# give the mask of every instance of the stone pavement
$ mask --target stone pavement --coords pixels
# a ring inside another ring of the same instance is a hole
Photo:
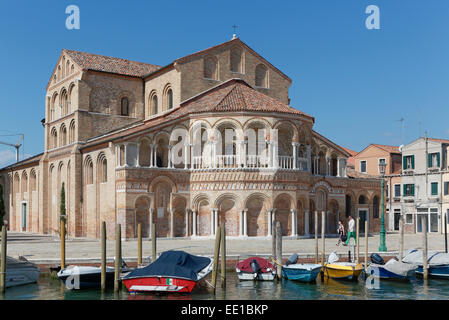
[[[59,237],[24,233],[16,233],[10,232],[8,236],[8,242],[7,255],[14,257],[21,255],[36,263],[58,263],[60,252]],[[66,255],[67,263],[74,263],[75,261],[96,262],[100,261],[101,246],[99,240],[77,238],[66,240]],[[272,241],[267,239],[250,239],[234,240],[227,239],[226,246],[228,259],[236,259],[243,258],[247,255],[271,255]],[[182,250],[194,254],[213,256],[214,239],[203,240],[195,239],[195,240],[179,238],[175,239],[161,239],[157,241],[157,253],[171,249]],[[283,238],[283,255],[287,256],[296,252],[302,257],[314,257],[315,243],[314,239],[293,239]],[[125,261],[135,261],[137,256],[137,240],[122,240],[122,254]],[[428,249],[433,250],[444,251],[444,234],[428,234]],[[404,249],[417,248],[422,248],[422,236],[418,234],[405,234],[404,241]],[[336,246],[337,238],[326,238],[326,254],[336,251],[337,253],[347,255],[349,247],[341,246]],[[386,245],[390,254],[396,254],[399,248],[399,234],[387,234]],[[378,252],[379,242],[379,235],[369,236],[368,243],[369,253]],[[108,261],[112,261],[114,256],[115,244],[113,240],[107,240],[107,253]],[[143,239],[143,258],[151,256],[151,240]],[[364,249],[364,238],[360,238],[360,254],[363,255]],[[321,241],[319,237],[319,254],[321,254]]]

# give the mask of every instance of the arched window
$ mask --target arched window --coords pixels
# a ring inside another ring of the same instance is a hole
[[[235,47],[231,49],[230,54],[230,71],[232,72],[243,73],[242,70],[243,70],[242,65],[242,51],[240,48],[236,47]]]
[[[34,169],[32,169],[30,173],[30,192],[35,191],[36,189],[36,173]]]
[[[102,183],[107,182],[107,161],[106,157],[104,153],[102,153],[98,156],[97,167],[98,173],[97,171],[98,182]]]
[[[52,121],[56,119],[55,111],[58,98],[58,94],[56,94],[58,93],[54,94],[52,101],[50,113],[50,121]]]
[[[159,111],[157,103],[157,97],[155,94],[151,100],[152,109],[151,107],[152,110],[153,108],[153,114],[157,114]]]
[[[74,65],[72,64],[70,73],[72,74],[74,71]]]
[[[168,109],[172,109],[173,107],[173,94],[172,89],[168,89],[167,92],[167,99]]]
[[[74,143],[75,141],[75,122],[76,121],[72,120],[69,127],[69,143]]]
[[[65,89],[61,94],[61,116],[64,116],[68,114],[68,101],[67,92]]]
[[[204,59],[204,78],[209,79],[217,80],[218,76],[217,78],[218,71],[217,73],[217,60],[215,57],[209,56]]]
[[[166,110],[172,109],[173,107],[173,92],[171,88],[170,84],[167,84],[164,89],[163,92],[163,111]]]
[[[62,123],[60,130],[60,146],[63,146],[67,144],[67,130],[65,125],[63,124]]]
[[[129,116],[129,102],[128,98],[125,97],[121,99],[121,115],[124,116]]]
[[[72,101],[74,88],[75,86],[76,85],[72,84],[69,89],[67,105],[67,114],[70,114],[71,112]]]
[[[366,199],[364,195],[360,195],[359,198],[359,199],[358,203],[361,204],[366,204]]]
[[[93,164],[92,159],[88,156],[85,161],[85,184],[88,185],[93,184]]]
[[[261,64],[260,64],[256,66],[255,75],[255,86],[258,87],[268,88],[267,72],[267,68],[265,65]]]
[[[57,138],[57,132],[56,128],[52,128],[51,132],[50,145],[50,149],[53,148],[57,148],[58,145],[56,144],[58,143]]]

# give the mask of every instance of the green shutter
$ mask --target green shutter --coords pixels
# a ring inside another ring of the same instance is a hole
[[[431,194],[434,195],[438,195],[438,183],[434,182],[431,185]]]
[[[428,168],[431,168],[432,166],[432,154],[428,154]]]
[[[414,160],[414,155],[412,155],[411,158],[412,165],[412,169],[415,169]]]
[[[411,188],[412,194],[410,195],[414,196],[415,195],[415,191],[414,193],[415,189],[414,187],[416,186],[413,184],[412,183]]]
[[[440,154],[438,151],[437,156],[437,166],[440,167]]]
[[[403,156],[403,170],[407,169],[406,168],[406,158],[407,157]]]
[[[406,196],[407,195],[406,190],[406,184],[404,184],[403,187],[403,196]]]

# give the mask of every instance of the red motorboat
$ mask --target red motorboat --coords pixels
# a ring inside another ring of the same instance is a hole
[[[145,267],[137,269],[131,272],[122,279],[129,292],[179,292],[190,293],[198,284],[203,278],[211,272],[213,263],[211,258],[191,255],[183,251],[167,251],[162,253],[156,261]]]
[[[236,263],[236,271],[238,275],[239,280],[252,280],[271,281],[275,279],[276,275],[276,270],[275,266],[266,259],[259,257],[251,257]]]

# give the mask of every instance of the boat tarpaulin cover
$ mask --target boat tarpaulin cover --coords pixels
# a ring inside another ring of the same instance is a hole
[[[395,274],[397,274],[403,276],[407,276],[408,272],[416,268],[414,264],[409,264],[402,262],[400,262],[394,259],[390,259],[383,267],[387,270]]]
[[[435,265],[449,265],[449,253],[438,252],[434,251],[429,251],[427,255],[427,259],[429,267],[431,265],[437,266]],[[407,254],[403,257],[402,262],[422,266],[423,262],[423,259],[422,250],[410,250],[408,254]]]
[[[181,278],[196,281],[198,278],[198,273],[211,263],[211,259],[207,257],[195,256],[182,251],[167,251],[162,253],[156,261],[145,267],[136,269],[131,272],[126,276],[123,279],[146,277],[158,277],[156,276],[166,277]]]
[[[256,260],[260,267],[263,273],[268,272],[270,272],[266,269],[270,268],[268,269],[274,270],[274,265],[271,263],[266,259],[259,257],[252,257],[239,262],[236,266],[240,271],[246,272],[253,273],[253,271],[251,267],[251,262],[252,260]]]

